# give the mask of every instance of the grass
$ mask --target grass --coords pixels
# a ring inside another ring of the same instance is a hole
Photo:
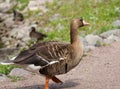
[[[28,5],[29,1],[30,0],[15,0],[22,5],[20,7],[18,6],[14,7],[20,10],[22,10]]]
[[[18,76],[12,76],[8,75],[8,76],[11,80],[12,82],[16,82],[21,80],[25,80],[26,78]]]
[[[26,18],[28,18],[34,16],[34,20],[39,22],[40,24],[41,22],[43,23],[39,26],[41,27],[40,31],[43,32],[49,36],[44,40],[54,40],[69,41],[69,33],[70,21],[74,18],[78,18],[82,17],[83,18],[91,24],[89,27],[84,27],[80,29],[82,29],[81,32],[84,31],[85,31],[85,35],[87,34],[94,33],[99,34],[101,33],[112,29],[116,27],[113,27],[112,25],[113,21],[120,17],[120,5],[119,0],[72,0],[66,1],[68,0],[63,0],[57,1],[59,0],[54,0],[54,2],[52,3],[46,3],[46,7],[50,10],[48,12],[43,14],[39,16],[38,14],[42,12],[41,10],[35,11],[28,11],[26,14]],[[0,65],[0,74],[4,73],[5,74],[9,74],[10,70],[15,66],[4,66]],[[17,2],[19,2],[23,5],[20,7],[16,7],[20,10],[23,10],[28,4],[29,0],[17,0]],[[58,14],[61,15],[56,18],[58,19],[52,19],[55,18],[55,14]],[[45,31],[45,28],[49,30],[47,31]],[[61,30],[60,27],[58,25],[62,26]],[[120,27],[117,27],[115,28],[120,28]]]
[[[16,67],[17,66],[11,65],[4,65],[4,66],[0,64],[0,75],[1,75],[3,74],[8,75],[12,69]]]
[[[19,66],[11,65],[1,65],[0,63],[0,75],[4,74],[8,76],[7,77],[11,79],[12,82],[15,82],[20,80],[24,80],[25,78],[24,77],[14,76],[10,76],[9,74],[12,69],[17,67]]]
[[[44,28],[47,27],[51,27],[53,30],[49,32],[46,33],[48,36],[47,40],[52,40],[57,38],[58,39],[65,41],[69,41],[69,26],[70,22],[73,18],[77,18],[82,17],[91,24],[89,27],[85,27],[81,29],[85,31],[85,35],[88,34],[96,32],[96,34],[99,34],[108,30],[110,30],[114,28],[116,28],[112,26],[113,21],[117,19],[120,15],[120,5],[119,0],[106,0],[102,2],[101,2],[98,0],[81,0],[77,1],[69,0],[69,2],[64,0],[59,1],[55,0],[53,1],[55,2],[51,4],[47,3],[46,4],[50,11],[41,16],[36,19],[37,20],[40,22],[43,21],[44,23],[43,25],[42,23],[41,30],[45,31],[44,30]],[[55,14],[60,14],[60,18],[58,18],[55,20],[49,20],[54,17]],[[56,28],[58,24],[60,24],[65,27],[61,30],[58,29],[60,28]],[[98,1],[100,2],[97,2]]]

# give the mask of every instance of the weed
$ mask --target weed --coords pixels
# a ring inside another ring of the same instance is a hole
[[[4,74],[8,75],[13,68],[18,67],[14,65],[1,65],[0,63],[0,75],[3,74]]]
[[[10,78],[12,82],[16,82],[21,80],[25,80],[27,78],[18,76],[12,76],[8,75],[8,78]]]

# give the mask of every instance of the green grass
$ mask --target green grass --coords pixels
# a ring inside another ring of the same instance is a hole
[[[29,1],[30,0],[15,0],[19,3],[21,3],[21,6],[19,7],[17,6],[16,8],[20,10],[22,10],[28,5]]]
[[[8,77],[12,80],[10,81],[14,82],[22,80],[25,80],[27,78],[18,76],[12,76],[8,75]]]
[[[15,82],[20,80],[24,80],[25,78],[24,77],[14,76],[10,76],[9,74],[12,69],[17,67],[19,66],[11,65],[1,65],[0,63],[0,75],[4,74],[8,76],[7,77],[11,79],[12,82]]]
[[[1,65],[0,63],[0,75],[4,74],[8,75],[12,69],[16,67],[15,65]]]
[[[67,1],[63,0],[60,1],[54,0],[54,3],[51,4],[47,3],[46,4],[50,11],[41,16],[36,19],[37,20],[40,22],[43,21],[44,23],[41,27],[41,28],[43,31],[45,27],[49,27],[49,26],[53,28],[53,31],[47,32],[48,36],[47,40],[52,40],[57,38],[58,39],[66,41],[69,41],[69,27],[70,21],[74,18],[78,18],[82,17],[91,24],[89,27],[80,28],[85,31],[85,34],[89,34],[94,32],[95,30],[97,35],[108,30],[110,30],[114,28],[116,28],[112,26],[112,22],[117,19],[120,15],[120,5],[119,0],[106,0],[102,2],[96,2],[100,0],[81,0],[77,1],[75,0],[71,0]],[[56,20],[51,21],[50,19],[54,16],[53,15],[57,14],[58,13],[59,13],[61,17]],[[65,27],[61,30],[58,29],[60,28],[56,28],[58,24],[60,24]],[[62,3],[58,5],[57,3]]]
[[[52,3],[46,3],[46,7],[50,10],[48,12],[40,16],[37,15],[43,11],[40,10],[36,11],[32,11],[28,10],[27,14],[26,12],[26,17],[28,18],[32,16],[34,21],[43,22],[41,26],[40,24],[41,29],[39,30],[44,32],[44,28],[47,27],[51,27],[53,30],[45,33],[49,36],[48,37],[46,40],[52,40],[56,39],[65,41],[69,41],[69,25],[72,19],[74,18],[78,18],[82,17],[83,18],[91,24],[89,27],[85,27],[81,29],[85,31],[85,35],[88,34],[93,33],[95,30],[96,34],[99,34],[108,30],[110,30],[114,28],[116,28],[112,26],[112,22],[117,19],[120,15],[120,5],[119,0],[103,0],[105,1],[99,0],[81,0],[77,1],[75,0],[71,0],[67,1],[63,0],[57,1],[59,0],[54,0],[54,2]],[[22,10],[28,4],[29,0],[17,0],[17,2],[19,2],[24,6],[21,6]],[[55,14],[60,14],[60,18],[58,18],[55,20],[49,20],[54,17]],[[65,27],[61,30],[58,29],[60,28],[57,28],[58,23]]]
[[[9,12],[12,13],[13,13],[13,9],[17,9],[21,11],[24,10],[27,5],[28,5],[29,1],[30,0],[16,0],[17,4],[16,2],[16,5],[13,6]],[[11,2],[12,2],[12,1],[11,0]]]

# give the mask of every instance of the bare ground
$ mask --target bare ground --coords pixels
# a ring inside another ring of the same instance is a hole
[[[83,58],[83,59],[78,66],[68,73],[63,75],[57,76],[65,83],[61,84],[56,84],[51,81],[50,82],[50,89],[120,89],[120,42],[116,42],[118,43],[114,43],[109,46],[96,48],[96,49],[91,52],[89,56]],[[37,75],[33,75],[35,76],[27,76],[29,77],[25,80],[20,81],[16,82],[1,82],[0,85],[0,89],[44,89],[44,85],[45,81],[44,77]]]

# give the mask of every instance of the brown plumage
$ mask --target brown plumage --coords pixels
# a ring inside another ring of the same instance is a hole
[[[18,21],[22,22],[24,19],[24,18],[23,14],[14,9],[13,11],[14,17],[13,16],[13,21],[17,22]]]
[[[44,34],[36,31],[35,27],[32,27],[31,30],[30,34],[29,35],[29,36],[37,41],[42,40],[46,37],[48,36]]]
[[[22,66],[24,66],[24,68],[26,68],[31,71],[42,74],[42,75],[46,76],[46,82],[45,89],[49,89],[48,84],[49,86],[49,79],[51,79],[55,82],[57,83],[61,83],[62,81],[58,79],[55,75],[64,74],[68,72],[72,69],[79,64],[80,61],[82,56],[83,56],[83,48],[82,43],[78,34],[78,28],[89,24],[90,23],[86,23],[83,19],[77,18],[78,19],[74,19],[71,21],[70,30],[70,39],[71,39],[70,43],[59,42],[55,41],[41,42],[37,44],[34,45],[27,50],[24,51],[19,54],[13,61],[13,63],[18,64]],[[28,66],[28,64],[29,65],[29,69]],[[30,66],[31,65],[32,63],[32,66]],[[34,65],[34,69],[33,67]]]

